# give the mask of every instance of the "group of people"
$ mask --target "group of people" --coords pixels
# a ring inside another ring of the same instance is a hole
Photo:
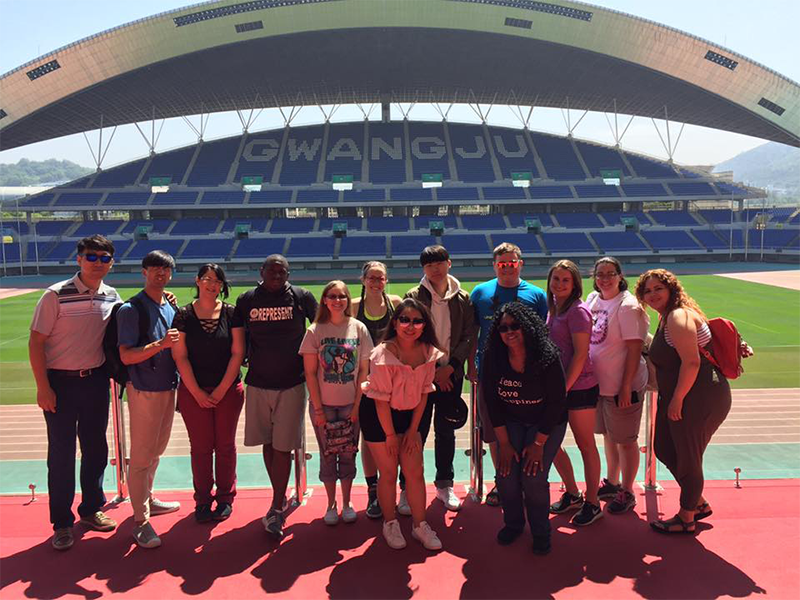
[[[504,525],[497,535],[499,544],[510,544],[523,533],[527,519],[537,555],[550,552],[550,514],[576,510],[571,523],[586,527],[604,515],[599,500],[608,500],[607,513],[620,515],[636,506],[634,483],[639,464],[638,435],[648,374],[645,352],[655,367],[659,396],[654,450],[681,486],[680,511],[672,518],[650,523],[661,533],[688,533],[712,511],[703,494],[702,454],[730,407],[730,390],[724,377],[697,349],[711,344],[706,318],[672,273],[659,269],[642,274],[632,295],[619,262],[610,256],[597,259],[592,274],[594,291],[584,300],[580,269],[570,260],[558,260],[549,270],[545,291],[521,279],[523,252],[513,243],[501,243],[493,252],[495,278],[467,292],[450,272],[452,264],[444,246],[427,246],[420,255],[422,278],[403,298],[387,293],[387,265],[373,260],[362,267],[360,296],[354,298],[345,281],[330,281],[317,299],[307,290],[289,283],[289,263],[281,254],[266,257],[259,284],[228,305],[229,283],[221,266],[207,263],[196,272],[194,301],[180,308],[166,288],[176,265],[172,256],[153,250],[141,261],[145,288],[123,304],[118,292],[103,282],[114,262],[114,244],[98,234],[78,241],[78,274],[45,290],[34,314],[29,345],[30,360],[48,430],[48,485],[54,548],[64,551],[73,545],[75,433],[82,445],[80,523],[97,531],[111,531],[118,525],[101,510],[106,501],[102,485],[108,454],[105,434],[108,420],[109,384],[103,343],[109,323],[114,323],[119,356],[130,377],[126,385],[131,433],[128,475],[136,544],[149,549],[162,543],[150,521],[153,516],[179,510],[179,503],[160,500],[152,493],[156,469],[168,442],[177,405],[190,439],[196,521],[200,523],[230,518],[236,493],[236,428],[244,406],[246,446],[260,446],[273,492],[271,504],[262,521],[267,534],[282,539],[292,451],[302,445],[306,407],[320,447],[320,479],[328,495],[323,521],[330,526],[358,519],[350,498],[358,451],[368,487],[367,517],[383,520],[382,534],[391,549],[407,545],[398,515],[411,516],[411,536],[429,550],[442,549],[441,541],[427,522],[423,448],[433,425],[436,498],[451,512],[462,508],[454,487],[455,431],[465,423],[468,409],[460,396],[465,378],[477,384],[483,438],[489,445],[497,476],[486,503],[502,506]],[[584,466],[585,492],[579,491],[569,456],[560,448],[568,425],[574,434]],[[548,478],[553,462],[567,490],[551,505]],[[660,315],[654,342],[646,347],[649,325],[645,304]],[[603,480],[594,433],[603,433],[606,474]],[[239,372],[247,364],[244,386]]]

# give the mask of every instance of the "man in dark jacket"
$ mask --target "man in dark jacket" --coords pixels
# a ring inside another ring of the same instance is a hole
[[[461,508],[461,501],[453,491],[455,442],[455,431],[452,423],[446,418],[453,410],[447,410],[457,403],[462,403],[461,397],[465,362],[468,358],[477,330],[474,318],[474,310],[467,292],[462,289],[458,280],[449,274],[451,263],[447,249],[441,245],[427,246],[419,256],[424,275],[419,285],[411,289],[406,295],[419,301],[430,309],[437,339],[445,355],[438,363],[434,381],[437,390],[429,395],[427,408],[418,428],[424,444],[433,419],[435,438],[435,453],[437,498],[441,500],[448,510],[456,511]],[[404,491],[397,506],[401,515],[407,507]]]

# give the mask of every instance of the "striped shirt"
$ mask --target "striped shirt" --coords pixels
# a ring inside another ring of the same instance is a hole
[[[707,323],[703,322],[701,326],[697,330],[697,343],[699,347],[704,348],[710,343],[712,337],[710,329]],[[664,335],[665,340],[669,346],[674,348],[674,343],[669,333],[669,329],[665,326]]]
[[[76,370],[91,369],[101,366],[105,361],[102,342],[114,305],[121,302],[121,298],[114,288],[102,283],[95,293],[85,285],[77,274],[72,278],[52,285],[44,293],[36,307],[30,329],[46,336],[45,347],[46,366],[50,369]]]

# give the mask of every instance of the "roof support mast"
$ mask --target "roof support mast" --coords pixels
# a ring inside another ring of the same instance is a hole
[[[134,124],[148,146],[150,155],[155,155],[155,148],[162,131],[166,119],[162,119],[158,134],[155,133],[156,111],[155,106],[152,107],[151,130],[151,135],[150,140],[142,130],[138,123],[134,121]]]
[[[201,103],[199,116],[200,120],[200,126],[199,131],[191,122],[188,117],[182,115],[181,118],[197,136],[198,142],[202,142],[204,138],[204,135],[207,124],[211,114],[205,114],[204,109],[203,103]]]
[[[588,109],[584,111],[580,118],[576,121],[574,125],[571,124],[571,110],[569,106],[569,99],[568,95],[565,100],[566,100],[566,114],[563,107],[561,110],[563,120],[564,119],[568,132],[568,137],[572,138],[573,134],[577,127],[583,119],[588,113]]]
[[[520,121],[524,129],[529,129],[529,125],[533,110],[538,102],[538,93],[536,96],[528,111],[527,117],[523,116],[522,106],[520,105],[515,93],[512,88],[510,91],[511,98],[512,96],[514,100],[514,105],[516,108],[516,113],[514,113]]]
[[[117,129],[116,125],[114,126],[107,144],[103,148],[103,138],[104,116],[102,113],[100,116],[100,126],[98,132],[98,144],[96,155],[85,131],[83,135],[96,166],[96,170],[99,172]]]
[[[617,105],[616,97],[613,101],[614,111],[614,124],[612,127],[607,111],[603,113],[611,130],[612,135],[615,140],[615,147],[619,149],[622,139],[630,126],[634,118],[632,114],[621,135],[619,132]]]
[[[651,120],[662,143],[662,145],[667,153],[669,162],[673,163],[674,156],[683,131],[686,123],[682,123],[674,145],[671,143],[670,128],[670,122],[669,122],[667,106],[665,104],[664,109],[664,114],[666,133],[667,138],[666,143],[655,121],[652,117]]]

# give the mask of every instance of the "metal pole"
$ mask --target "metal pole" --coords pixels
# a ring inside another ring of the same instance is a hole
[[[18,234],[18,238],[20,269],[20,275],[24,275],[23,258],[22,231],[20,222],[19,203],[19,199],[17,198],[15,199],[16,213],[17,228]]]
[[[645,446],[645,490],[659,490],[657,478],[657,462],[654,450],[654,443],[658,393],[653,391],[648,390],[645,394],[646,425]]]
[[[295,492],[291,500],[295,507],[302,504],[303,500],[307,494],[307,467],[306,460],[311,457],[306,452],[306,436],[304,429],[301,441],[301,447],[294,450],[295,482]]]
[[[36,258],[36,272],[38,276],[40,274],[39,263],[39,259],[38,236],[38,232],[35,228],[34,233],[34,246]]]
[[[482,464],[484,451],[480,421],[478,410],[478,385],[472,382],[470,390],[470,426],[471,430],[469,455],[470,457],[470,488],[469,493],[471,498],[479,503],[483,500],[483,468]]]
[[[127,448],[124,422],[124,411],[120,393],[120,387],[115,380],[111,379],[110,382],[111,402],[111,406],[113,429],[113,439],[114,457],[111,462],[115,467],[115,471],[117,483],[117,495],[112,502],[116,503],[121,503],[128,499],[128,473],[127,469],[128,465]]]
[[[2,246],[2,261],[3,275],[6,276],[7,274],[6,258],[5,245],[5,231],[3,221],[3,205],[0,200],[0,234],[3,238],[1,248]]]
[[[734,207],[733,202],[733,189],[731,189],[731,200],[730,204],[731,216],[730,222],[729,241],[729,260],[732,260],[733,248],[733,228],[734,218],[733,211]]]

